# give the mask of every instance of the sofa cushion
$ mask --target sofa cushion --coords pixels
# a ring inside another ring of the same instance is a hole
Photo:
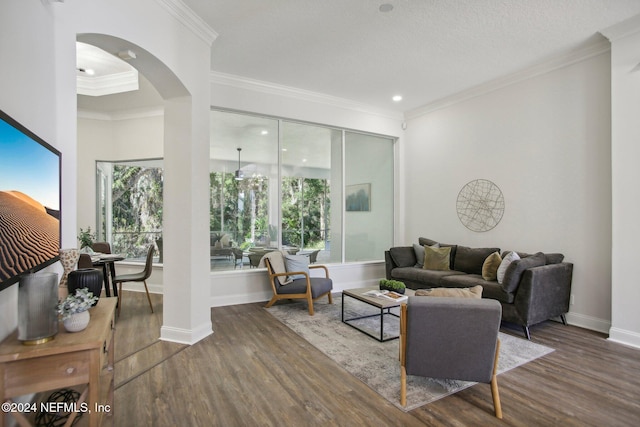
[[[482,298],[482,294],[483,290],[482,286],[477,285],[471,288],[441,288],[419,289],[415,291],[415,296],[447,297],[475,298],[479,299]]]
[[[451,247],[450,260],[450,270],[454,270],[454,260],[456,255],[457,245],[442,243],[427,238],[421,237],[418,239],[418,243],[423,246],[432,246],[438,243],[440,247]]]
[[[482,276],[484,280],[488,281],[492,281],[497,279],[497,271],[501,263],[502,259],[498,252],[494,252],[488,256],[485,260],[482,267]]]
[[[469,288],[478,285],[483,286],[487,283],[491,283],[484,280],[481,275],[460,273],[462,274],[456,275],[450,275],[442,278],[441,283],[440,281],[442,287]]]
[[[425,253],[424,246],[419,244],[413,244],[413,248],[416,258],[416,262],[415,267],[422,268],[423,268],[424,264],[424,259]],[[438,248],[440,247],[438,243],[433,244],[435,245],[429,246],[433,248]]]
[[[494,281],[489,282],[485,282],[482,286],[483,286],[483,298],[494,299],[507,304],[513,304],[515,300],[515,294],[505,292],[501,285]]]
[[[413,282],[422,284],[426,287],[436,287],[441,285],[441,281],[444,277],[454,275],[460,275],[464,276],[464,273],[449,270],[445,271],[441,270],[426,270],[421,268],[409,267],[405,267],[401,268],[394,268],[391,272],[391,277],[396,280]]]
[[[416,263],[416,259],[414,251],[412,247],[408,246],[402,247],[391,247],[389,251],[391,257],[393,261],[397,267],[413,267]]]
[[[557,264],[563,262],[565,256],[561,253],[544,253],[545,259],[545,263],[548,264]],[[516,252],[519,256],[520,258],[524,258],[533,255],[533,254],[521,252]],[[512,251],[506,251],[502,254],[503,258],[508,254]]]
[[[451,247],[442,247],[424,246],[424,264],[422,268],[430,270],[439,270],[446,271],[450,270],[449,265]]]
[[[502,261],[497,271],[497,283],[502,284],[504,280],[504,276],[509,265],[514,261],[520,259],[520,257],[517,252],[505,252],[502,257]]]
[[[521,276],[524,271],[530,268],[541,266],[545,265],[545,255],[541,252],[539,252],[534,255],[518,260],[514,260],[508,267],[501,285],[504,291],[508,293],[515,293],[520,281]]]
[[[454,263],[454,270],[472,274],[476,274],[481,275],[483,264],[486,258],[494,252],[500,252],[500,248],[472,248],[459,245],[457,248]]]

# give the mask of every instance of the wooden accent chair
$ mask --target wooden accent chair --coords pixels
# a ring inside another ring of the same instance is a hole
[[[119,316],[122,304],[122,282],[143,282],[149,305],[152,313],[154,312],[146,281],[150,276],[152,272],[153,255],[155,250],[154,245],[149,245],[144,269],[140,272],[115,276],[113,280],[114,285],[118,284],[118,304],[117,311]]]
[[[263,260],[268,272],[270,282],[273,292],[273,296],[265,307],[270,307],[276,302],[283,299],[305,299],[308,304],[308,310],[310,315],[314,315],[314,311],[313,302],[318,299],[326,295],[330,304],[332,304],[332,298],[331,291],[333,287],[327,267],[323,265],[308,265],[308,269],[320,269],[324,271],[324,277],[312,277],[309,271],[286,271],[284,259],[284,255],[279,251],[273,251],[264,255]],[[309,258],[301,256],[300,258],[308,259]]]
[[[450,379],[490,383],[496,417],[502,419],[502,413],[496,376],[500,343],[498,337],[501,319],[501,305],[497,300],[485,299],[414,296],[409,298],[407,304],[401,304],[400,331],[401,397],[401,404],[406,407],[407,375],[414,375],[433,378]]]

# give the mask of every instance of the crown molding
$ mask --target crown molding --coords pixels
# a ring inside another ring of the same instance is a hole
[[[441,99],[417,108],[405,112],[405,118],[410,119],[469,100],[520,82],[557,70],[588,59],[610,51],[610,44],[607,40],[602,39],[580,49],[554,57],[548,60],[520,71],[493,80]]]
[[[210,46],[215,41],[219,34],[214,30],[201,18],[181,0],[155,0],[162,6],[173,16],[184,25],[193,33],[199,37]]]
[[[346,109],[379,116],[395,120],[402,120],[404,115],[400,112],[375,108],[370,105],[342,98],[311,91],[248,78],[219,72],[212,71],[210,75],[210,83],[222,85],[280,96]]]
[[[622,38],[629,36],[640,31],[640,15],[636,15],[628,19],[617,24],[600,31],[600,33],[605,37],[611,42],[615,41]]]
[[[164,115],[164,108],[160,107],[150,107],[148,108],[141,108],[118,111],[110,112],[105,112],[92,110],[88,110],[79,108],[77,112],[77,117],[84,119],[108,121],[128,120],[155,117]]]
[[[132,68],[132,70],[124,72],[96,77],[77,76],[77,93],[82,95],[93,96],[100,96],[132,91],[139,89],[138,78],[138,74],[137,70]]]

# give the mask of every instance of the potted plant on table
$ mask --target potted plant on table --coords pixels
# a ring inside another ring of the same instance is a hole
[[[396,292],[400,294],[404,294],[406,287],[404,283],[400,281],[387,279],[381,279],[379,283],[380,290],[387,290]]]
[[[80,232],[78,236],[78,240],[80,243],[80,253],[87,253],[91,254],[93,251],[92,246],[96,237],[92,231],[90,225],[85,231],[80,227]]]
[[[58,304],[57,308],[58,314],[62,315],[63,325],[68,332],[77,332],[85,329],[89,323],[90,317],[89,310],[98,299],[88,288],[76,289],[75,294],[70,294]]]

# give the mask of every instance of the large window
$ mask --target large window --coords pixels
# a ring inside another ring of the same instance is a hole
[[[97,193],[98,227],[96,235],[98,241],[109,241],[112,246],[112,252],[122,254],[129,260],[144,260],[148,246],[155,243],[161,251],[163,196],[163,168],[161,159],[110,162],[112,161],[96,161],[97,179]]]
[[[254,266],[265,251],[280,249],[309,256],[312,261],[327,262],[345,262],[383,259],[384,250],[393,245],[393,139],[316,125],[230,112],[213,110],[211,114],[210,206],[211,270]],[[344,203],[344,198],[352,196],[349,192],[358,190],[362,203],[357,207]]]

